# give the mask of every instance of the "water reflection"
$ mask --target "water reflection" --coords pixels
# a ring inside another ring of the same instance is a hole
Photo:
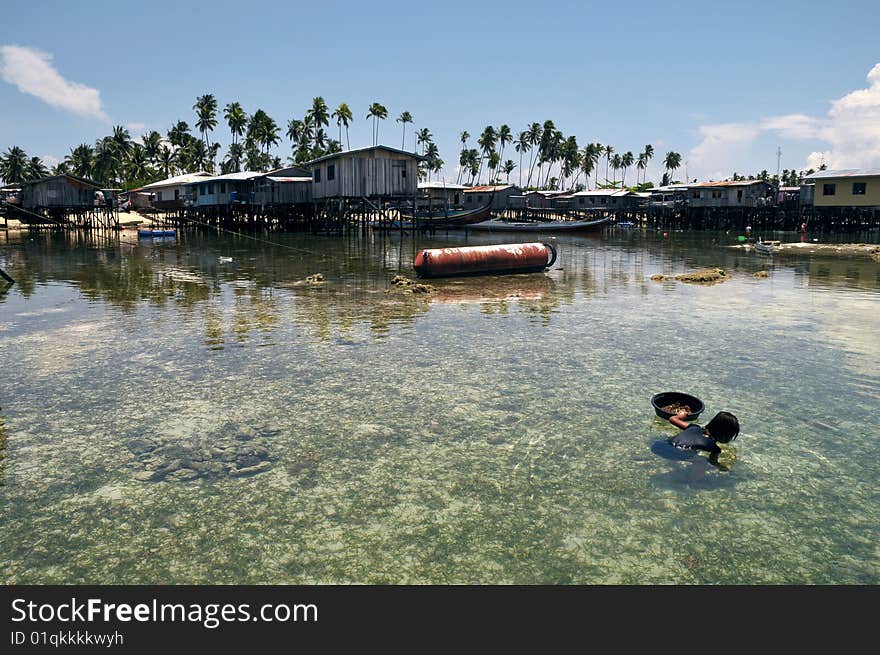
[[[486,243],[489,237],[452,233],[421,240],[391,235],[349,239],[271,235],[277,246],[246,239],[183,233],[176,242],[146,244],[19,235],[0,242],[0,259],[23,281],[0,299],[0,396],[9,431],[0,492],[0,563],[8,582],[412,582],[515,583],[786,582],[875,583],[879,580],[874,428],[880,393],[880,295],[875,262],[848,260],[813,274],[826,260],[764,259],[725,247],[717,235],[631,233],[603,238],[558,238],[559,263],[541,274],[433,280],[435,295],[399,294],[389,283],[395,274],[409,275],[417,248]],[[657,457],[650,444],[669,436],[669,425],[654,420],[649,398],[663,388],[696,392],[712,410],[728,409],[743,421],[734,466],[727,472]],[[649,281],[649,276],[711,266],[729,269],[732,279],[711,287]],[[319,272],[324,283],[305,282]]]

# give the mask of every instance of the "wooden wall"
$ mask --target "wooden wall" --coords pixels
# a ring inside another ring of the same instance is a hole
[[[22,190],[22,207],[29,209],[52,207],[65,208],[91,208],[95,206],[95,193],[98,189],[91,185],[72,177],[60,176],[25,184]]]
[[[316,179],[315,172],[320,169],[320,182],[313,182],[313,199],[320,199],[338,197],[387,197],[396,196],[409,197],[416,196],[418,192],[417,162],[415,158],[380,151],[375,153],[344,155],[316,163],[313,169],[313,180]],[[327,180],[329,166],[334,166],[334,180]]]

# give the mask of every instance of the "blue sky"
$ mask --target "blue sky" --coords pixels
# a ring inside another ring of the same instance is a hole
[[[380,141],[400,147],[401,125],[393,121],[404,109],[414,114],[416,130],[428,126],[444,160],[446,180],[455,179],[461,130],[476,137],[485,126],[507,124],[517,133],[531,122],[552,119],[560,131],[576,135],[581,145],[594,140],[637,153],[649,142],[655,146],[654,177],[660,172],[659,159],[670,148],[683,154],[689,178],[707,179],[776,168],[776,147],[783,148],[781,168],[800,168],[823,161],[833,167],[880,166],[880,3],[855,0],[842,7],[823,2],[659,3],[529,2],[302,2],[45,2],[5,1],[0,30],[0,151],[15,144],[50,161],[64,157],[76,144],[93,142],[116,124],[128,125],[134,137],[152,128],[164,132],[178,119],[194,122],[192,106],[197,95],[213,92],[221,106],[238,100],[249,113],[262,107],[284,128],[290,118],[301,118],[314,96],[323,95],[331,109],[344,100],[356,114],[351,133],[352,148],[371,143],[370,123],[364,118],[371,101],[386,105],[390,117],[380,126]],[[230,137],[222,120],[212,137],[225,145]],[[286,139],[274,153],[286,158],[290,151]],[[46,65],[58,75],[46,77]],[[44,64],[31,70],[35,58]]]

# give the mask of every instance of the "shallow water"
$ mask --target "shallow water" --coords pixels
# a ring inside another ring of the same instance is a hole
[[[239,237],[190,234],[165,242],[0,233],[0,263],[19,283],[0,295],[0,454],[0,568],[4,583],[819,583],[880,583],[877,421],[880,397],[880,264],[865,258],[770,257],[728,248],[729,235],[617,231],[598,237],[558,237],[559,261],[547,274],[432,281],[439,291],[428,298],[393,291],[389,280],[397,273],[408,275],[419,247],[489,243],[497,237],[438,233],[433,239],[378,235],[356,238],[270,235],[274,245]],[[662,390],[684,390],[704,399],[706,420],[722,409],[739,415],[742,435],[725,449],[728,473],[709,466],[703,456],[676,461],[655,455],[651,444],[676,432],[654,416],[649,397]],[[709,266],[723,266],[733,277],[712,287],[648,279]],[[323,285],[303,282],[317,271],[326,276]]]

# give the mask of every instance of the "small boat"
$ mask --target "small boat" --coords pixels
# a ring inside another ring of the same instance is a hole
[[[755,251],[764,254],[771,254],[780,250],[781,248],[781,241],[775,240],[760,240],[755,243]]]
[[[401,211],[401,220],[391,222],[391,226],[406,229],[411,229],[415,227],[448,227],[468,225],[485,221],[491,217],[491,202],[485,206],[469,210],[460,210],[438,211],[427,213],[416,212],[414,219],[412,214]]]
[[[507,222],[495,219],[466,226],[470,229],[504,232],[593,232],[601,230],[610,223],[610,217],[589,221],[567,221],[563,220],[544,222],[533,221],[529,222]]]
[[[174,230],[144,229],[138,229],[138,236],[143,238],[164,237],[172,237],[176,236],[176,231]]]

